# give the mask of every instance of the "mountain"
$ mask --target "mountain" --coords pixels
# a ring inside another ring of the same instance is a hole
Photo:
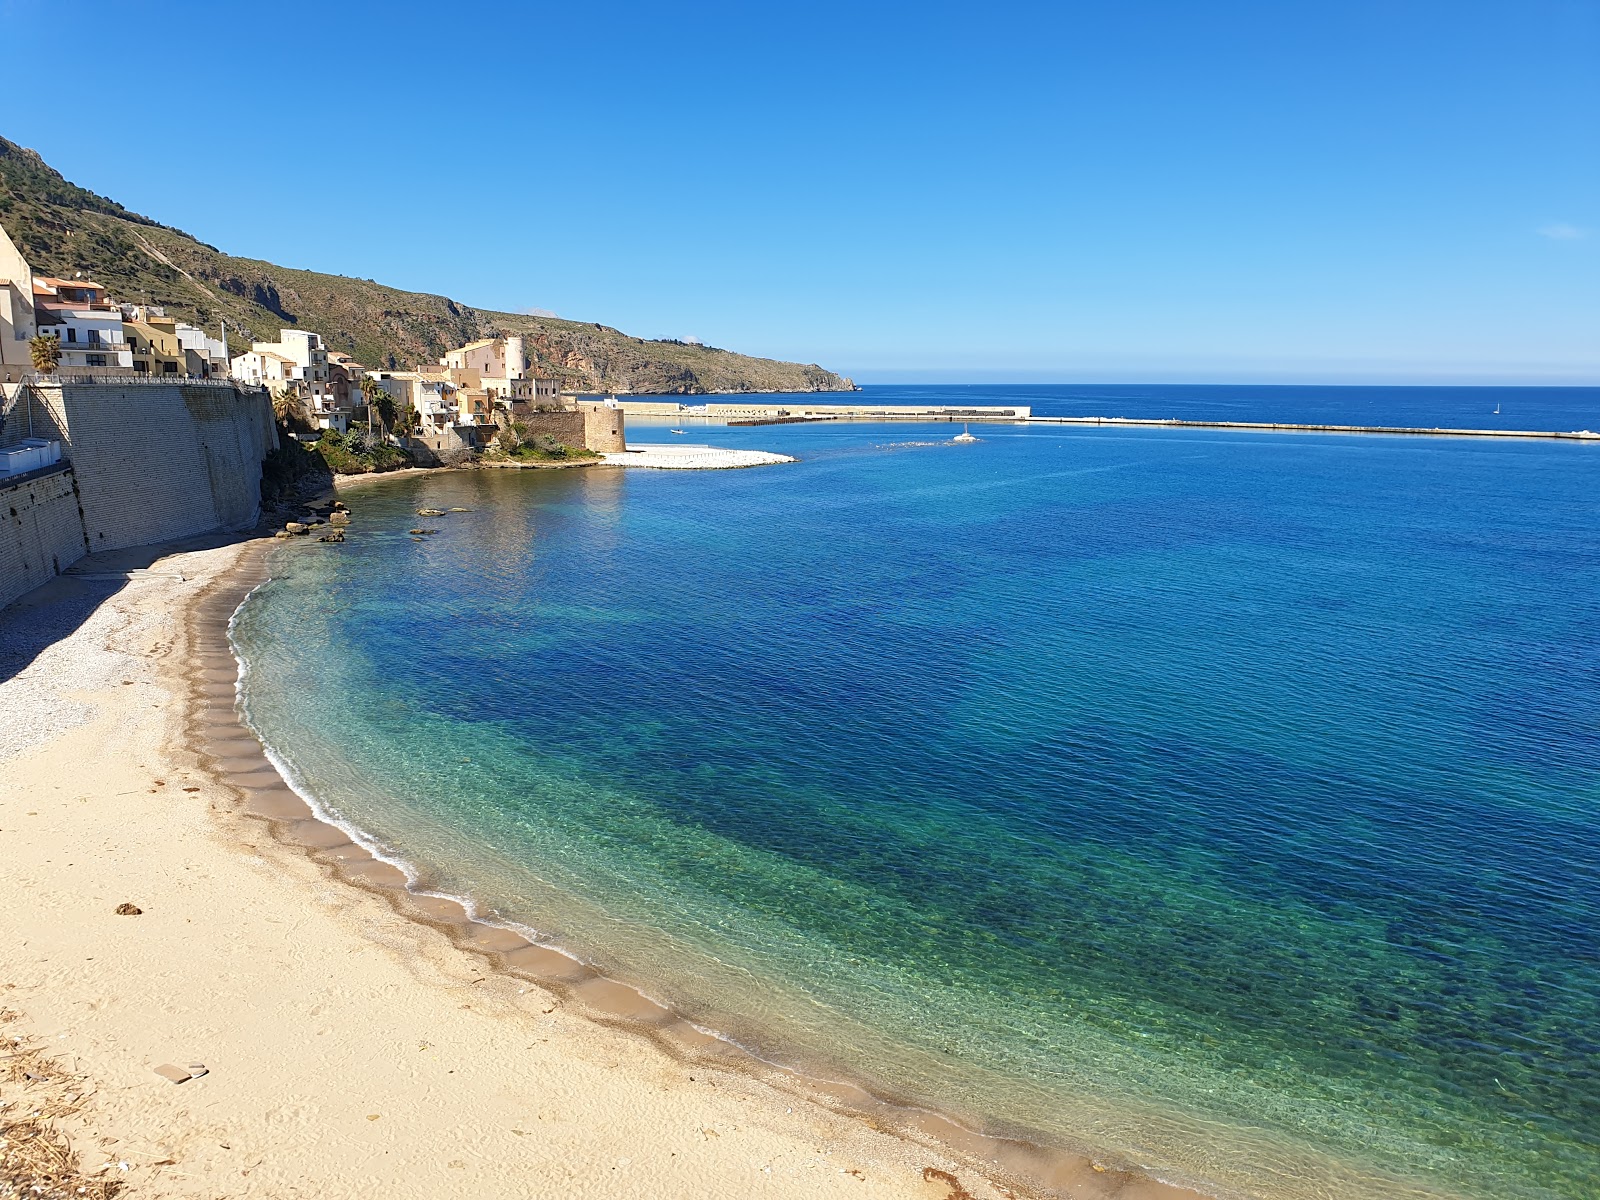
[[[106,286],[119,301],[162,305],[169,314],[215,331],[219,320],[227,320],[231,344],[238,350],[247,339],[276,340],[281,327],[303,327],[321,333],[330,349],[345,352],[373,368],[433,363],[448,349],[476,339],[521,334],[536,375],[557,378],[567,390],[672,393],[849,390],[852,382],[820,367],[745,356],[717,348],[636,338],[601,324],[476,309],[442,296],[399,290],[370,281],[289,268],[234,256],[68,182],[36,153],[0,137],[0,221],[37,273],[70,279],[78,271]]]

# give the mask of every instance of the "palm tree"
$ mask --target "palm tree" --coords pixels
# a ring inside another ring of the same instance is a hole
[[[61,345],[59,334],[38,334],[30,340],[29,346],[33,367],[41,374],[53,374],[60,364],[61,354]]]
[[[370,431],[374,414],[376,414],[381,430],[393,423],[393,408],[392,397],[381,385],[379,381],[369,376],[365,376],[360,381],[359,386],[368,407],[368,423]]]
[[[381,430],[385,432],[395,424],[396,410],[392,395],[382,387],[379,381],[370,377],[363,377],[360,382],[360,389],[367,403],[369,433],[375,411]]]

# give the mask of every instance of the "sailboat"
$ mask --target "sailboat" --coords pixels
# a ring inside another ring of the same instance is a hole
[[[1492,415],[1499,415],[1501,411],[1501,405],[1498,401],[1497,405]]]
[[[956,443],[974,443],[981,440],[970,434],[969,425],[964,422],[963,433],[956,436],[952,441]]]

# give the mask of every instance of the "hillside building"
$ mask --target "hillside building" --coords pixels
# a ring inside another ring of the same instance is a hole
[[[314,427],[345,432],[348,428],[352,405],[338,403],[330,383],[328,353],[320,335],[306,330],[281,329],[279,342],[253,342],[250,350],[231,359],[232,377],[247,383],[265,386],[275,391],[291,390],[301,398]]]
[[[603,452],[619,452],[625,449],[624,413],[613,405],[582,402],[562,395],[557,381],[530,376],[523,337],[513,336],[502,339],[482,339],[448,352],[439,361],[445,378],[455,386],[456,415],[453,430],[464,445],[486,449],[501,429],[517,424],[533,434],[546,434],[566,444]]]
[[[22,375],[32,371],[29,343],[36,333],[33,284],[33,274],[28,263],[4,230],[0,226],[0,383],[16,383]]]
[[[33,280],[33,301],[35,321],[38,333],[56,335],[60,342],[61,356],[58,369],[62,374],[96,374],[132,371],[133,357],[125,338],[121,310],[109,300],[104,286],[85,280],[65,280],[36,275]]]

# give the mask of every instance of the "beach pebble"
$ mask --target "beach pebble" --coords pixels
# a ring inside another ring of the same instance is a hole
[[[139,907],[129,902],[124,902],[115,909],[116,915],[141,915],[143,911]]]

